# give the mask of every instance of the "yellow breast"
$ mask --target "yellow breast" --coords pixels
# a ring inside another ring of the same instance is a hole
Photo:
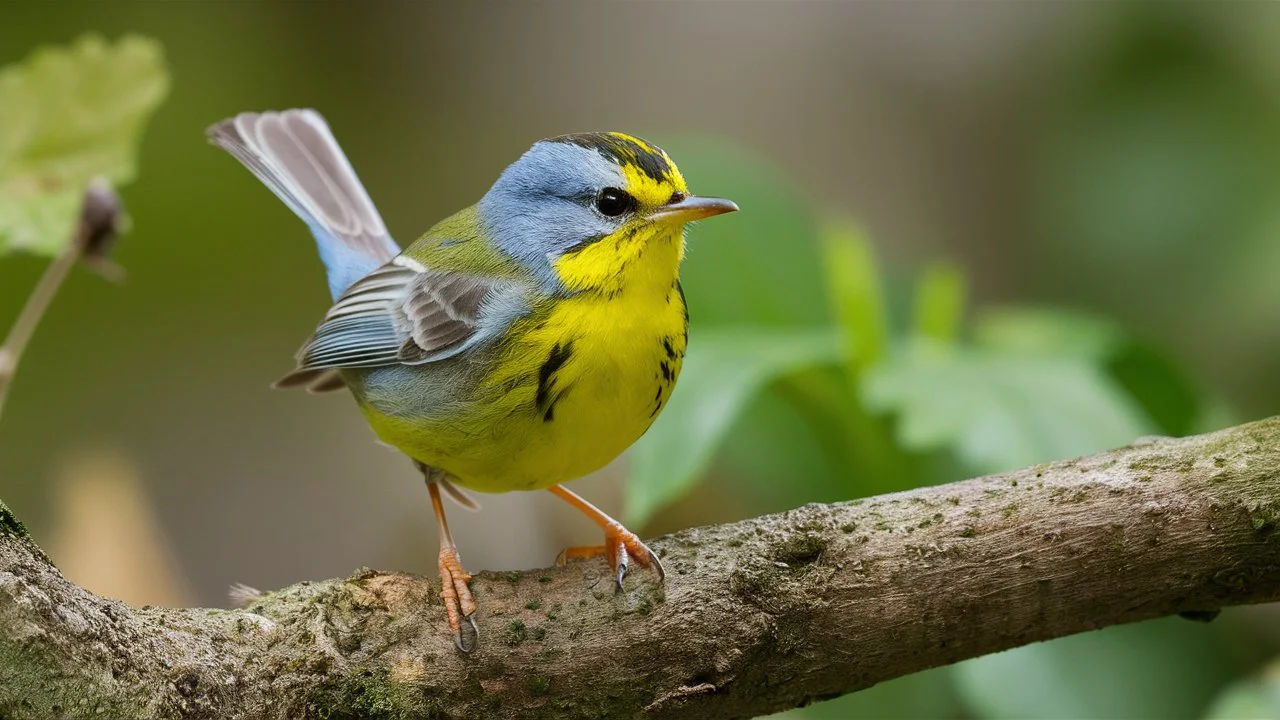
[[[666,403],[679,373],[686,348],[688,317],[677,275],[683,248],[683,234],[678,229],[665,236],[620,235],[562,259],[556,269],[575,294],[551,301],[528,317],[514,323],[496,353],[485,361],[494,365],[468,401],[471,411],[428,429],[418,426],[411,439],[396,431],[393,443],[416,459],[449,472],[462,485],[485,492],[538,489],[577,478],[599,469],[621,454],[646,431]]]

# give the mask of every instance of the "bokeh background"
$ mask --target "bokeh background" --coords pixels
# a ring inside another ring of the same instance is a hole
[[[397,238],[407,242],[436,220],[478,199],[502,168],[537,138],[587,129],[625,129],[667,146],[698,193],[750,196],[743,212],[693,230],[686,281],[696,328],[714,321],[789,326],[829,322],[816,229],[835,219],[856,219],[881,262],[890,299],[924,266],[945,260],[966,278],[971,306],[1050,306],[1086,311],[1113,322],[1180,381],[1173,403],[1193,392],[1195,407],[1156,428],[1196,431],[1280,412],[1280,29],[1280,4],[1260,3],[759,2],[246,4],[242,3],[6,3],[0,10],[0,64],[18,61],[38,45],[69,42],[86,31],[147,34],[165,45],[172,90],[143,139],[139,180],[123,190],[134,227],[115,255],[129,275],[122,287],[79,272],[59,296],[26,357],[0,427],[0,492],[72,578],[133,603],[225,605],[232,582],[270,588],[305,579],[343,575],[360,565],[431,572],[436,548],[426,493],[410,463],[377,444],[348,397],[268,391],[328,305],[322,271],[304,227],[242,168],[203,141],[206,125],[242,110],[312,105],[325,113]],[[1232,685],[1258,674],[1280,644],[1280,614],[1270,607],[1229,611],[1209,626],[1171,619],[1072,638],[915,676],[795,713],[804,717],[1192,717],[1235,712]],[[886,477],[839,477],[781,395],[755,398],[702,482],[653,515],[645,534],[965,475],[956,462]],[[595,529],[549,495],[485,496],[480,516],[454,511],[453,528],[469,567],[496,569],[545,566],[562,546],[595,541]],[[12,319],[46,260],[20,255],[0,260],[0,328]],[[623,512],[625,460],[575,487],[610,511]],[[784,258],[776,275],[750,276],[750,258]]]

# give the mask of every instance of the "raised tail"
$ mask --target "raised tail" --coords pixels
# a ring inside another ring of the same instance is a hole
[[[236,157],[307,223],[315,237],[321,258],[327,269],[330,291],[335,300],[353,283],[399,254],[400,249],[390,236],[379,214],[322,116],[312,109],[292,109],[280,112],[242,113],[211,126],[206,132],[210,140]]]

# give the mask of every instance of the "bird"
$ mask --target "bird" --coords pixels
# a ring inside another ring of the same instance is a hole
[[[455,646],[467,653],[478,643],[477,605],[446,519],[441,493],[469,507],[476,504],[463,489],[485,493],[548,490],[585,514],[603,531],[604,545],[568,548],[559,560],[605,555],[618,590],[632,562],[666,579],[660,559],[637,535],[563,484],[604,467],[641,437],[665,406],[674,388],[687,347],[689,316],[680,277],[687,223],[739,210],[730,199],[690,195],[683,176],[666,152],[639,137],[619,132],[584,132],[539,140],[504,170],[477,203],[438,222],[401,252],[322,114],[305,108],[239,114],[208,127],[207,138],[243,164],[308,225],[325,268],[333,304],[296,356],[296,367],[275,385],[321,392],[348,390],[379,440],[408,456],[425,479],[438,531],[441,595]]]

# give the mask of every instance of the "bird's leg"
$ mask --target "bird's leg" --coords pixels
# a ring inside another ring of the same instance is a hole
[[[547,489],[581,511],[604,530],[605,545],[571,547],[564,550],[556,560],[561,564],[572,558],[584,558],[605,555],[609,563],[619,590],[621,590],[623,579],[627,573],[629,559],[633,559],[643,567],[654,568],[660,582],[664,581],[665,573],[658,556],[641,541],[639,537],[586,500],[561,485],[555,485]]]
[[[472,576],[463,569],[457,549],[451,537],[443,507],[439,484],[433,480],[431,474],[427,473],[427,483],[439,533],[439,548],[438,566],[442,590],[441,594],[456,647],[463,652],[471,652],[478,637],[478,630],[473,616],[477,607],[468,585]],[[463,619],[470,624],[470,636],[464,641],[462,630]]]

